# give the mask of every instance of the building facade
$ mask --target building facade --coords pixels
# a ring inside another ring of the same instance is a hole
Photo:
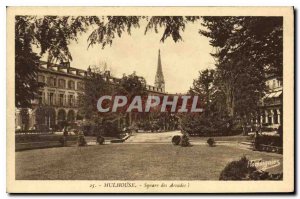
[[[90,67],[86,70],[79,69],[71,67],[69,62],[58,64],[51,64],[41,61],[38,71],[37,80],[44,85],[39,91],[39,93],[36,99],[32,101],[32,109],[16,109],[15,127],[19,130],[42,129],[62,129],[66,123],[71,124],[83,119],[79,112],[79,96],[84,93],[85,80],[91,73]],[[152,95],[160,95],[164,94],[164,87],[161,83],[159,87],[148,85],[146,85],[147,92]],[[109,71],[104,72],[104,78],[111,83],[117,83],[119,79],[111,76]],[[159,57],[158,68],[161,68],[160,59],[160,54]]]
[[[32,108],[28,112],[27,125],[21,113],[20,109],[16,111],[16,128],[20,129],[45,128],[53,128],[56,126],[62,126],[66,122],[72,123],[81,118],[78,114],[79,107],[78,106],[78,96],[83,93],[84,85],[84,79],[87,75],[87,71],[82,70],[70,67],[70,63],[50,64],[41,61],[38,71],[37,81],[43,84],[43,87],[39,89],[38,97],[32,101]]]
[[[283,123],[283,112],[282,114],[283,106],[283,88],[282,79],[274,76],[271,76],[267,78],[266,82],[267,90],[266,94],[262,99],[260,105],[260,122],[263,126],[267,126],[276,129]]]

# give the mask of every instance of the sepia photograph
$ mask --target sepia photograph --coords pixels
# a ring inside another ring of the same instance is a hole
[[[7,191],[12,193],[23,192],[60,192],[165,193],[294,192],[294,69],[293,52],[294,46],[293,7],[287,7],[155,7],[75,7],[7,7],[7,102]]]

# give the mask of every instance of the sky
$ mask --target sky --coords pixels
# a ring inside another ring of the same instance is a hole
[[[214,68],[214,60],[210,54],[214,50],[209,44],[209,39],[197,33],[201,27],[200,22],[187,24],[185,30],[182,34],[183,41],[175,43],[171,37],[167,39],[163,44],[160,40],[163,33],[162,28],[157,34],[153,30],[149,31],[144,36],[146,22],[141,21],[139,29],[132,29],[131,36],[124,32],[120,38],[116,36],[111,46],[106,46],[103,50],[100,44],[88,48],[87,39],[92,29],[78,37],[78,42],[72,42],[69,47],[73,60],[70,65],[76,68],[87,69],[89,65],[98,65],[105,62],[110,70],[112,75],[116,77],[122,77],[123,74],[131,74],[135,71],[137,75],[142,76],[146,79],[147,84],[154,85],[154,81],[157,68],[158,55],[159,48],[161,52],[161,59],[163,72],[165,80],[165,91],[169,93],[186,93],[192,85],[194,79],[198,78],[199,71],[208,68]]]

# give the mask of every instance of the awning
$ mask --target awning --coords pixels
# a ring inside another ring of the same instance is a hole
[[[266,93],[263,98],[264,99],[269,98],[267,97],[271,94],[267,93]]]
[[[278,91],[278,93],[277,91],[273,97],[279,97],[282,93],[282,91]]]
[[[270,94],[266,97],[269,98],[275,97],[273,96],[277,93],[275,92]]]
[[[282,93],[282,91],[279,91],[275,92],[266,94],[264,98],[274,98],[279,97]]]

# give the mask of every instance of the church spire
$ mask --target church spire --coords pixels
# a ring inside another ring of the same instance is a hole
[[[162,89],[163,93],[165,90],[165,84],[162,68],[161,60],[160,49],[158,52],[158,61],[157,70],[155,78],[155,87]]]

